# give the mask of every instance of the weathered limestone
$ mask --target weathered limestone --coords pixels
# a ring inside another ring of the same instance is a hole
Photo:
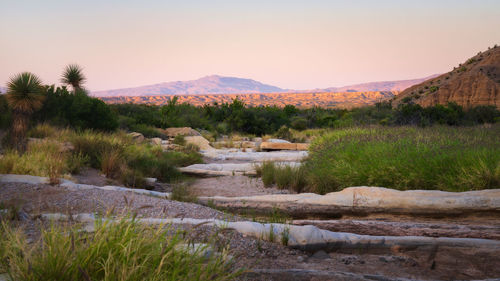
[[[195,164],[185,167],[179,169],[181,172],[191,174],[202,176],[221,176],[244,175],[256,175],[256,169],[261,163],[210,163],[208,164]],[[301,164],[297,162],[276,162],[277,165],[286,165],[294,167]]]
[[[216,160],[232,160],[254,162],[274,161],[289,162],[299,162],[308,156],[308,151],[284,151],[262,152],[246,152],[223,149],[215,149],[210,151],[201,151],[203,156]]]
[[[309,144],[305,143],[282,143],[266,142],[262,142],[260,146],[261,150],[308,150],[309,146]]]
[[[145,140],[144,136],[140,133],[136,132],[132,132],[128,134],[134,141],[139,143]]]
[[[164,134],[172,138],[178,135],[189,136],[201,136],[201,134],[197,131],[189,127],[173,127],[162,130],[160,129]]]
[[[151,138],[150,141],[153,145],[162,145],[162,139],[157,137],[155,138]]]
[[[226,163],[222,164],[214,163],[208,164],[196,164],[181,168],[178,169],[184,173],[193,174],[203,176],[220,176],[243,175],[256,175],[255,166],[253,163],[240,163],[236,164]]]
[[[270,195],[239,197],[223,197],[219,196],[207,198],[199,197],[200,202],[205,203],[209,201],[219,207],[235,210],[253,209],[265,213],[277,208],[296,218],[313,216],[334,218],[346,214],[363,214],[376,213],[422,215],[452,215],[483,212],[500,213],[500,189],[485,190],[464,192],[448,192],[429,190],[421,190],[401,191],[377,187],[351,187],[338,192],[334,192],[323,195],[310,193]]]
[[[475,225],[455,223],[432,222],[432,223],[392,221],[366,220],[339,219],[337,220],[295,220],[291,223],[297,225],[313,225],[319,228],[332,231],[352,232],[357,234],[372,235],[403,236],[416,236],[439,237],[475,238],[500,240],[500,222],[495,225]]]
[[[70,189],[99,189],[109,191],[120,191],[131,192],[139,194],[162,198],[168,198],[170,195],[170,193],[164,192],[160,192],[142,189],[135,189],[117,186],[99,186],[84,184],[78,184],[66,179],[60,179],[60,186]],[[32,176],[26,175],[2,174],[0,176],[0,182],[20,183],[35,184],[49,184],[49,179],[45,177]],[[152,178],[149,179],[152,180]]]
[[[210,144],[208,140],[201,136],[186,136],[184,137],[187,144],[192,144],[197,145],[200,149],[201,150],[206,151],[210,151],[215,150]]]
[[[394,249],[394,247],[405,248],[412,248],[455,247],[481,249],[495,252],[500,250],[500,241],[483,239],[467,238],[441,238],[410,236],[379,236],[359,235],[350,233],[334,232],[320,229],[314,226],[301,226],[271,223],[273,224],[265,224],[256,222],[244,221],[231,222],[214,219],[170,218],[140,218],[136,220],[140,223],[154,225],[177,224],[199,225],[201,224],[233,229],[242,234],[273,242],[280,242],[282,237],[286,237],[288,242],[288,246],[308,251],[313,251],[322,250],[327,252],[338,251],[349,251],[362,249],[366,252],[373,250],[375,251],[382,250]],[[93,214],[77,214],[72,216],[71,219],[87,224],[86,230],[91,232],[95,219]],[[41,214],[42,219],[57,220],[68,220],[69,216],[61,214]]]

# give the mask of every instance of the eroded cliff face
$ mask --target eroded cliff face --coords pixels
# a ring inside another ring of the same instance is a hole
[[[452,71],[432,79],[427,80],[419,84],[406,89],[393,99],[393,105],[411,101],[424,106],[432,106],[438,104],[446,104],[449,102],[454,102],[466,108],[479,105],[493,105],[500,109],[500,47],[496,47],[480,53],[461,64]]]

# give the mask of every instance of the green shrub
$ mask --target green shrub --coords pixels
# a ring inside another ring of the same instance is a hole
[[[265,187],[269,187],[273,185],[275,182],[274,178],[275,168],[275,164],[272,162],[264,162],[256,168],[257,176],[261,177]]]
[[[296,118],[293,118],[290,125],[293,129],[301,131],[307,129],[307,120],[303,118],[298,117],[294,117]]]
[[[179,145],[183,146],[186,145],[186,141],[184,136],[182,135],[178,135],[174,137],[173,143]]]
[[[95,224],[95,231],[91,233],[83,231],[76,226],[65,225],[42,228],[40,240],[31,242],[21,230],[13,228],[4,222],[0,227],[0,269],[7,272],[9,279],[22,281],[55,280],[67,281],[80,280],[233,280],[241,271],[232,271],[232,265],[226,254],[205,256],[205,248],[194,249],[188,246],[191,242],[183,238],[181,231],[175,231],[170,227],[158,226],[154,227],[141,225],[133,219],[122,219],[117,222],[98,220]]]
[[[56,127],[54,127],[47,123],[40,123],[42,124],[37,124],[36,126],[29,130],[27,136],[33,138],[44,138],[51,137],[56,135],[58,130]]]
[[[127,168],[125,168],[120,171],[120,180],[125,186],[135,188],[146,188],[146,181],[144,176],[140,171]]]
[[[276,133],[276,137],[282,139],[288,140],[292,138],[292,135],[289,128],[285,126],[282,126]]]
[[[279,189],[288,189],[292,191],[298,192],[302,192],[307,185],[306,178],[306,170],[301,166],[294,167],[285,164],[279,165],[273,162],[265,162],[256,168],[257,176],[261,178],[263,182],[265,187],[269,187],[276,184]]]
[[[145,137],[150,138],[158,137],[163,139],[167,139],[168,137],[164,134],[157,128],[143,124],[138,124],[130,126],[129,126],[128,130],[140,133],[145,136]]]
[[[171,195],[169,199],[177,201],[186,202],[197,202],[197,198],[193,193],[189,186],[188,186],[184,183],[181,183],[174,185]]]

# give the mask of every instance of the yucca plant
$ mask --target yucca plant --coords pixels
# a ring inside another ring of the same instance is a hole
[[[23,72],[12,77],[8,83],[8,88],[6,97],[8,103],[12,110],[13,116],[12,130],[13,136],[13,143],[19,148],[24,147],[24,139],[29,123],[30,118],[32,114],[43,106],[43,102],[45,98],[41,84],[41,80],[34,74],[27,72]]]
[[[79,65],[75,64],[69,64],[64,70],[64,71],[61,78],[61,82],[68,85],[71,85],[75,93],[78,91],[83,90],[82,84],[86,81],[86,78],[84,74],[83,75],[83,70]]]

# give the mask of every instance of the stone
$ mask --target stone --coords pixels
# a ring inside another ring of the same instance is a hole
[[[179,135],[188,136],[201,136],[201,134],[197,131],[193,129],[190,127],[172,127],[160,131],[164,132],[163,133],[169,137],[174,137]]]
[[[156,178],[146,177],[148,178],[144,178],[144,179],[147,185],[148,184],[149,186],[153,186],[157,181],[157,178]]]
[[[209,164],[195,164],[185,167],[178,169],[184,173],[193,174],[203,176],[221,176],[244,175],[256,175],[255,165],[251,163],[240,163],[236,164],[228,163],[219,164],[217,163],[211,163]]]
[[[330,257],[325,251],[321,250],[320,250],[316,252],[311,256],[311,258],[316,259],[329,259]]]
[[[291,143],[291,142],[286,140],[280,139],[276,139],[270,138],[272,139],[268,139],[267,142],[272,143]]]
[[[127,135],[130,136],[133,140],[134,141],[138,143],[141,143],[145,139],[143,135],[140,133],[136,132],[132,132]]]
[[[206,151],[210,151],[215,149],[211,146],[209,141],[203,137],[201,136],[186,136],[185,138],[186,144],[192,144],[197,145],[200,149],[201,150]]]
[[[255,208],[259,211],[264,212],[277,208],[295,217],[314,216],[332,216],[332,214],[361,214],[372,213],[422,215],[445,215],[452,216],[456,215],[487,212],[494,213],[500,213],[500,189],[495,189],[461,192],[448,192],[432,190],[414,190],[402,191],[379,187],[350,187],[338,192],[333,192],[323,195],[311,193],[268,195],[237,197],[222,197],[212,198],[212,204],[233,210]],[[207,198],[199,197],[199,202],[206,202]],[[247,204],[241,204],[243,199]]]
[[[287,162],[298,162],[302,160],[308,156],[308,151],[283,151],[261,152],[252,152],[248,151],[244,152],[236,149],[215,149],[213,150],[205,151],[201,151],[202,155],[205,157],[216,160],[232,160],[254,162],[276,161]]]
[[[290,143],[270,142],[262,142],[260,146],[261,151],[262,150],[308,150],[309,146],[309,144],[305,143]]]
[[[152,144],[156,145],[160,145],[162,144],[162,140],[163,139],[159,138],[155,137],[157,138],[151,138],[150,141]]]

